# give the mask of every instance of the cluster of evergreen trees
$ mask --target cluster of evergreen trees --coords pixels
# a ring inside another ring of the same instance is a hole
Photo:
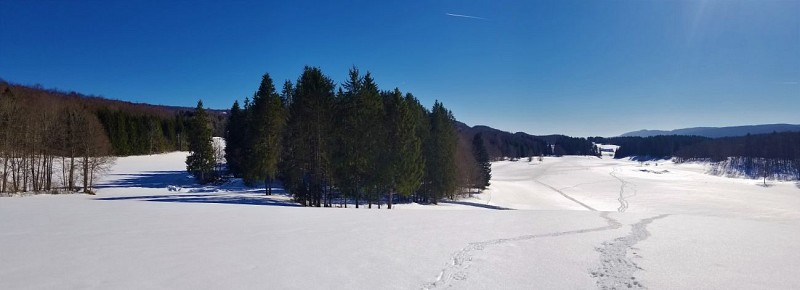
[[[185,113],[176,113],[173,118],[167,118],[152,114],[137,114],[121,110],[111,110],[106,107],[97,111],[97,115],[110,140],[115,154],[123,156],[149,154],[180,150],[186,150],[186,129]]]
[[[336,203],[346,204],[351,200],[357,208],[364,203],[371,207],[386,202],[389,209],[397,199],[435,203],[444,198],[453,198],[463,186],[458,178],[457,150],[458,140],[453,114],[437,101],[429,111],[410,93],[404,95],[399,89],[381,91],[370,73],[362,74],[355,68],[350,69],[348,78],[339,88],[318,68],[307,66],[295,83],[286,80],[279,94],[269,74],[265,74],[252,100],[246,99],[243,106],[235,101],[230,111],[226,135],[226,158],[230,172],[233,176],[242,178],[248,185],[264,181],[269,195],[273,180],[280,179],[285,189],[300,203],[309,206],[331,206]],[[488,168],[488,158],[483,147],[480,160],[482,168]],[[489,174],[479,184],[485,187]]]

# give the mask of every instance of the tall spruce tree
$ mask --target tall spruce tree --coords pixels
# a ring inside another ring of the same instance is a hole
[[[455,156],[457,143],[457,137],[454,125],[454,119],[451,112],[444,107],[442,103],[436,101],[430,113],[430,126],[431,130],[426,147],[426,174],[425,178],[426,188],[431,202],[436,203],[444,197],[453,198],[457,189]]]
[[[248,126],[247,150],[248,156],[246,170],[244,177],[246,183],[250,184],[256,181],[264,180],[266,186],[265,193],[271,195],[272,182],[276,177],[281,153],[283,133],[286,119],[285,109],[281,99],[277,93],[269,74],[264,74],[259,88],[253,99]]]
[[[229,172],[235,177],[242,177],[242,166],[244,159],[244,146],[245,130],[246,126],[245,113],[240,107],[238,100],[234,102],[234,103],[230,111],[226,132],[226,137],[225,157]]]
[[[427,202],[430,200],[428,192],[429,187],[426,183],[425,175],[427,177],[427,159],[429,139],[431,131],[429,112],[411,93],[407,93],[405,97],[405,102],[408,109],[409,118],[413,120],[416,124],[415,134],[420,143],[422,174],[422,184],[417,184],[417,188],[416,192],[412,191],[412,197],[415,202]]]
[[[347,197],[353,197],[356,207],[358,207],[360,198],[359,189],[363,177],[359,170],[360,163],[354,161],[358,160],[361,152],[357,148],[357,140],[352,134],[357,131],[358,123],[355,114],[356,110],[355,105],[355,99],[362,87],[363,80],[356,67],[349,69],[348,79],[342,85],[337,93],[335,103],[335,128],[334,137],[336,141],[333,150],[334,154],[332,154],[334,170],[334,177],[336,185],[344,198],[344,206],[346,207]]]
[[[295,90],[289,108],[289,118],[287,124],[287,136],[284,150],[286,150],[284,165],[285,183],[292,193],[297,201],[310,206],[322,206],[323,191],[330,192],[330,160],[331,146],[334,142],[332,133],[334,94],[334,84],[332,80],[323,74],[319,68],[311,67],[305,67],[304,71],[296,83]]]
[[[197,106],[190,122],[190,130],[188,138],[188,146],[190,153],[186,161],[187,169],[195,178],[199,182],[203,184],[213,181],[217,178],[214,172],[215,161],[212,143],[212,136],[209,118],[203,106],[202,101],[198,101]]]
[[[355,116],[357,120],[357,129],[358,133],[352,137],[356,138],[357,150],[361,151],[359,162],[361,162],[360,167],[363,178],[364,191],[368,202],[368,207],[371,208],[373,203],[378,203],[380,196],[379,191],[384,190],[385,181],[384,176],[380,175],[382,170],[381,157],[382,149],[385,145],[385,140],[386,132],[382,122],[384,114],[384,106],[379,89],[377,85],[369,72],[364,75],[361,91],[356,95],[355,104],[356,111]]]
[[[491,174],[491,165],[489,161],[489,156],[486,148],[484,142],[483,138],[482,133],[477,133],[473,138],[472,144],[473,154],[478,165],[480,174],[480,178],[478,181],[477,187],[481,189],[485,189],[490,184]]]
[[[404,98],[398,88],[388,94],[385,101],[387,138],[384,147],[384,155],[389,159],[384,163],[388,166],[387,177],[389,194],[387,208],[392,209],[393,195],[396,192],[407,198],[420,187],[424,171],[424,160],[422,156],[421,141],[416,131],[419,125],[419,121],[414,114],[412,106],[414,100]]]
[[[370,206],[379,200],[379,192],[384,182],[380,159],[385,141],[385,131],[383,127],[383,103],[379,90],[370,73],[366,73],[362,78],[358,69],[354,67],[349,70],[349,79],[343,84],[344,90],[337,95],[337,126],[335,154],[336,183],[346,195],[354,197],[357,208],[361,197],[365,198]]]

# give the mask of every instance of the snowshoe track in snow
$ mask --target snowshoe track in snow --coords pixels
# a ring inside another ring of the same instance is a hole
[[[617,168],[613,168],[609,175],[615,178],[621,183],[618,200],[620,204],[617,210],[618,212],[623,213],[628,209],[629,205],[624,194],[626,187],[630,186],[634,186],[634,185],[617,176],[616,173]],[[636,189],[634,189],[634,193],[630,196],[634,196],[636,193]]]
[[[455,282],[466,280],[468,276],[467,270],[470,266],[473,252],[482,250],[490,246],[501,245],[509,242],[529,240],[540,238],[554,237],[617,229],[623,225],[616,220],[609,217],[607,212],[603,212],[599,215],[609,224],[607,226],[569,231],[552,233],[528,235],[477,242],[469,243],[469,245],[455,253],[450,260],[437,276],[434,282],[425,284],[422,289],[428,289],[447,288],[452,287]]]
[[[562,191],[554,187],[542,182],[538,180],[533,180],[536,182],[554,191],[555,191],[564,197],[578,204],[591,211],[597,211],[597,210],[585,204],[570,196],[566,194]]]
[[[609,241],[603,242],[601,247],[596,249],[600,254],[600,265],[595,269],[590,271],[590,275],[597,280],[596,284],[599,289],[647,289],[633,275],[637,270],[641,269],[632,258],[639,257],[633,246],[639,242],[647,239],[650,235],[646,228],[646,226],[655,220],[669,216],[665,214],[644,219],[633,225],[629,235]],[[628,254],[629,249],[633,254],[630,258]]]

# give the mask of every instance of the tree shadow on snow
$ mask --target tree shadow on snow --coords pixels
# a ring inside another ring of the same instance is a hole
[[[232,179],[224,183],[213,185],[199,185],[191,175],[185,171],[147,171],[136,174],[111,174],[112,177],[117,176],[119,178],[100,183],[95,187],[99,189],[108,188],[138,188],[167,189],[175,194],[153,195],[125,196],[95,198],[95,200],[107,201],[126,200],[135,200],[155,202],[199,203],[258,205],[279,206],[300,206],[286,198],[287,194],[283,188],[273,186],[273,195],[266,196],[264,187],[248,187],[243,184],[240,179]]]
[[[276,199],[269,196],[253,194],[240,194],[183,194],[161,195],[135,196],[96,198],[95,200],[107,201],[126,200],[135,200],[157,202],[192,203],[227,204],[252,205],[273,206],[300,207],[300,205],[287,200]]]
[[[167,188],[171,186],[182,186],[191,185],[195,183],[190,174],[185,171],[146,171],[138,174],[111,174],[108,176],[120,176],[121,178],[100,183],[95,187],[99,189],[108,188],[127,188],[131,187],[150,188]]]
[[[466,201],[440,201],[440,203],[447,204],[454,204],[470,206],[497,210],[514,210],[511,208],[509,208],[491,205]]]

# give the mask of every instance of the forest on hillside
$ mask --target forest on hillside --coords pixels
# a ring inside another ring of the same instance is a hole
[[[0,163],[0,193],[79,191],[90,193],[95,178],[110,166],[114,156],[153,154],[187,149],[186,125],[193,113],[191,109],[125,102],[43,88],[39,86],[26,86],[0,81]],[[212,131],[221,136],[224,129],[225,115],[220,111],[214,111],[210,120]]]
[[[712,163],[714,173],[722,175],[742,175],[752,178],[800,179],[800,132],[774,132],[769,134],[760,134],[735,137],[712,138],[696,136],[668,135],[663,135],[647,137],[622,137],[604,138],[598,137],[588,138],[593,142],[620,146],[615,153],[615,158],[621,158],[632,157],[640,159],[666,159],[673,158],[677,162],[700,161],[708,161]]]

